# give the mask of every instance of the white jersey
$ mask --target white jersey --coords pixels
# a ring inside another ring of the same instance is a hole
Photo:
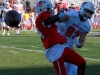
[[[74,47],[73,46],[73,42],[77,40],[74,39],[76,39],[76,37],[80,36],[82,33],[87,32],[88,33],[90,31],[91,27],[90,23],[88,22],[90,21],[83,21],[85,22],[80,21],[79,14],[79,12],[75,10],[71,9],[71,10],[65,13],[66,14],[69,16],[69,20],[59,25],[57,25],[58,27],[58,29],[61,35],[67,38],[67,42],[68,46]],[[79,41],[77,41],[77,42],[78,42]]]
[[[2,17],[4,18],[5,14],[9,11],[13,9],[11,7],[7,8],[9,9],[5,8],[2,9],[3,13]]]
[[[2,27],[5,27],[6,25],[4,21],[5,14],[9,11],[13,9],[9,7],[7,10],[7,8],[3,8],[2,11],[3,11],[2,18]]]
[[[98,6],[98,9],[100,9],[100,3]]]
[[[18,13],[19,11],[19,14],[23,13],[23,4],[15,4],[13,5],[14,11],[15,9]]]

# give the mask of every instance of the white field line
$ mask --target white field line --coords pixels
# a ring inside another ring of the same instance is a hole
[[[88,42],[92,43],[92,45],[97,46],[100,46],[100,44],[100,43],[97,42],[85,41]],[[99,44],[99,45],[98,45],[98,44]]]
[[[95,46],[100,46],[100,45],[96,44],[91,44]]]
[[[92,31],[88,33],[96,34],[99,34],[100,32],[94,32]]]
[[[95,61],[100,61],[100,59],[94,59],[90,58],[86,58],[84,59]]]
[[[29,46],[34,48],[38,48],[40,47],[34,46]]]
[[[20,50],[31,51],[36,52],[45,53],[43,51],[37,50],[26,49],[13,47],[5,46],[0,45],[1,48],[11,48]]]
[[[100,44],[99,42],[96,42],[92,41],[94,42],[89,41],[85,41],[87,42],[95,44]]]
[[[90,50],[83,48],[82,48],[79,50],[86,51],[90,51]]]
[[[0,45],[1,48],[12,48],[20,50],[30,51],[42,53],[46,53],[43,51],[37,50],[33,50],[20,48],[13,47],[5,46]],[[100,61],[100,59],[96,59],[84,57],[85,59],[95,61]],[[13,53],[14,53],[14,51],[9,51]],[[17,52],[15,52],[15,53],[16,53]]]
[[[8,52],[15,53],[20,53],[15,51],[10,51]]]

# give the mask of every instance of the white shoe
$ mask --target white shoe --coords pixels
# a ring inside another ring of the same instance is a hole
[[[5,35],[5,32],[3,32],[2,35]]]
[[[4,35],[4,34],[5,33],[1,34]]]
[[[10,35],[8,32],[7,35]]]

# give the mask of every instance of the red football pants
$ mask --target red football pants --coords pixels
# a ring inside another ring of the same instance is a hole
[[[57,75],[66,75],[66,70],[64,64],[64,62],[66,62],[74,64],[78,66],[85,64],[86,64],[86,61],[82,58],[84,57],[82,57],[77,53],[73,50],[72,50],[69,48],[65,48],[65,49],[62,55],[59,59],[54,62],[53,63],[54,67],[56,71]]]

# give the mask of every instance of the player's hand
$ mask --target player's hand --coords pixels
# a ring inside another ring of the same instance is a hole
[[[77,48],[82,48],[83,44],[81,43],[77,44],[76,45]]]

